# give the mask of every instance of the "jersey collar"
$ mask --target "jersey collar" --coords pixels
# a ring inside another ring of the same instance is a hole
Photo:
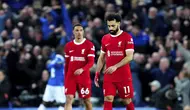
[[[86,38],[85,38],[80,42],[79,43],[74,40],[74,42],[73,40],[74,44],[79,45],[83,44],[85,42]]]
[[[122,34],[123,30],[121,30],[119,34],[115,35],[109,34],[113,37],[117,37]]]

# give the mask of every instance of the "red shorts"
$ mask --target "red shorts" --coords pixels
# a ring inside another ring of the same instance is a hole
[[[90,98],[91,94],[91,83],[84,83],[82,84],[78,83],[74,80],[68,80],[65,84],[65,94],[68,95],[75,95],[76,90],[77,91],[79,95],[80,98]]]
[[[103,84],[103,88],[104,96],[112,95],[115,96],[116,94],[117,91],[119,96],[121,98],[133,98],[134,94],[134,90],[133,87],[132,82],[104,82]]]

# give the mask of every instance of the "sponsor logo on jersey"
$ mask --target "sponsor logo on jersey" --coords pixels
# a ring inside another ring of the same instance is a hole
[[[110,55],[113,56],[123,56],[124,55],[122,51],[110,51]]]
[[[85,59],[86,58],[82,57],[71,56],[70,61],[85,61]]]
[[[104,45],[106,46],[106,47],[110,45],[110,43]]]

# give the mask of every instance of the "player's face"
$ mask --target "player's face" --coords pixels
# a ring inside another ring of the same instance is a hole
[[[83,38],[84,32],[83,27],[79,26],[76,26],[73,31],[73,33],[75,37],[75,39],[79,40]]]
[[[109,30],[109,33],[113,35],[116,35],[120,27],[120,22],[116,22],[116,20],[111,20],[113,21],[107,21],[107,25]]]

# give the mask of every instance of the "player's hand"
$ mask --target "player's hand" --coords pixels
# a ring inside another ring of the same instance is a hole
[[[83,73],[81,72],[85,71],[81,68],[79,69],[77,69],[74,73],[75,75],[79,75]]]
[[[98,72],[96,72],[95,75],[94,82],[96,87],[100,87],[98,82],[99,80],[100,73]]]
[[[112,74],[115,70],[116,72],[117,67],[115,66],[110,66],[110,67],[106,69],[104,73],[107,74]]]

